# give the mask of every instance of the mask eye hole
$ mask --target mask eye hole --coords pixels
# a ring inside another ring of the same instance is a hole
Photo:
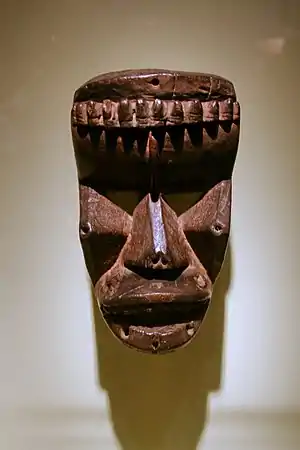
[[[134,210],[143,197],[145,195],[141,195],[138,191],[132,191],[110,190],[103,193],[103,195],[113,203],[118,206],[129,214],[132,215]]]
[[[201,192],[187,192],[183,193],[173,193],[163,194],[163,198],[178,216],[182,214],[193,206],[200,200],[202,196]]]

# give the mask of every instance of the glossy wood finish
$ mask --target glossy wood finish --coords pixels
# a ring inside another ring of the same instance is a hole
[[[230,229],[231,197],[231,180],[239,141],[240,109],[232,82],[215,75],[154,69],[122,71],[101,75],[87,82],[75,92],[71,116],[71,126],[80,187],[80,237],[86,262],[101,312],[113,333],[125,344],[138,350],[153,353],[164,353],[185,345],[197,334],[210,302],[213,286],[222,266]],[[131,209],[126,208],[127,202],[116,202],[116,192],[131,196]],[[179,211],[172,198],[184,193]],[[191,201],[186,201],[190,194]]]

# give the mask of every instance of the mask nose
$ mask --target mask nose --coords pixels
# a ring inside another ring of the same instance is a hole
[[[130,239],[125,247],[123,254],[123,264],[127,269],[145,279],[158,279],[168,281],[174,281],[181,276],[181,275],[189,265],[191,261],[185,247],[184,241],[180,236],[180,232],[177,221],[177,216],[169,209],[159,195],[154,201],[149,193],[140,203],[136,208],[133,215],[133,222]]]
[[[166,236],[167,232],[164,225],[161,201],[160,197],[154,202],[149,195],[148,200],[148,214],[151,231],[151,242],[149,242],[152,249],[142,263],[131,263],[125,262],[125,266],[133,272],[145,279],[156,279],[168,281],[175,281],[189,265],[182,261],[178,264],[174,264],[167,244],[167,240]]]
[[[162,255],[167,254],[167,244],[165,228],[163,220],[162,213],[161,201],[160,197],[155,201],[152,200],[151,196],[149,196],[149,207],[150,219],[152,231],[153,247],[155,254],[158,258],[162,260]]]

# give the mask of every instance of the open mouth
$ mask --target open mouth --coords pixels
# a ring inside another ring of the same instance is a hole
[[[132,314],[107,314],[102,310],[103,316],[113,332],[123,343],[138,350],[150,353],[165,353],[186,345],[196,334],[199,329],[207,310],[209,301],[186,310],[186,304],[184,310],[179,308],[174,310],[173,305],[168,307],[164,305],[149,306],[147,309],[136,311]]]
[[[160,303],[134,305],[114,307],[108,309],[103,306],[101,307],[104,317],[116,323],[146,327],[162,327],[175,324],[186,323],[196,320],[202,320],[203,316],[203,311],[206,311],[207,305],[209,300],[207,297],[203,302],[199,303],[192,302]]]
[[[100,307],[104,318],[114,333],[122,342],[139,350],[152,353],[163,353],[171,351],[183,346],[191,340],[196,334],[203,320],[210,302],[210,295],[201,298],[197,297],[176,297],[166,294],[161,297],[161,301],[156,301],[155,295],[149,293],[147,297],[127,296],[120,302],[113,302],[111,306],[103,305]],[[152,297],[155,301],[150,301]]]

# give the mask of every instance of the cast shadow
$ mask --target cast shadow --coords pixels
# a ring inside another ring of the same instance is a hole
[[[231,253],[229,244],[222,271],[216,283],[212,303],[198,335],[186,348],[178,350],[171,354],[162,356],[146,355],[127,348],[115,339],[104,322],[94,298],[93,304],[94,314],[99,382],[102,388],[106,390],[110,406],[111,421],[117,438],[123,450],[154,450],[195,450],[205,428],[207,417],[207,405],[209,393],[220,388],[222,364],[225,300],[230,283],[231,275]]]

